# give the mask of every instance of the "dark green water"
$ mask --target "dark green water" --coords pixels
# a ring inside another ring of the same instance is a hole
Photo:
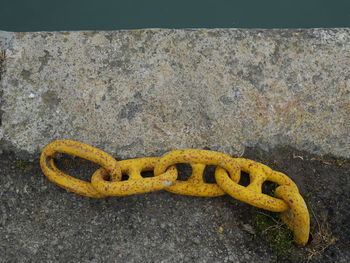
[[[350,0],[200,0],[175,0],[171,1],[165,0],[77,0],[0,0],[0,30],[15,31],[41,31],[64,30],[105,30],[151,28],[203,28],[226,27],[253,28],[299,28],[322,27],[350,27]]]

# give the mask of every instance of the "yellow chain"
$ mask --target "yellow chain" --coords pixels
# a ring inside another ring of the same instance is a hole
[[[172,151],[160,157],[150,157],[117,161],[109,154],[92,146],[69,140],[60,140],[51,143],[44,148],[40,158],[41,169],[50,181],[69,191],[82,195],[94,198],[102,198],[108,196],[122,196],[145,193],[161,190],[166,190],[173,193],[187,195],[207,197],[219,196],[226,193],[238,200],[263,209],[275,212],[281,212],[281,219],[294,232],[294,240],[297,244],[305,245],[309,239],[310,221],[308,209],[294,182],[284,174],[273,170],[267,166],[254,161],[242,158],[233,158],[226,154],[212,151],[188,149]],[[55,166],[54,158],[57,153],[66,153],[89,160],[102,166],[92,175],[91,182],[86,182],[70,176],[62,172]],[[176,163],[186,163],[192,166],[192,174],[187,181],[177,181],[178,173]],[[203,176],[206,165],[216,165],[215,176],[217,184],[205,183]],[[276,198],[262,193],[262,186],[265,181],[270,181],[279,185],[275,190]],[[245,187],[238,184],[241,171],[248,173],[250,178],[250,184]],[[140,172],[154,171],[154,177],[143,178]],[[121,181],[122,175],[129,175],[128,179]]]

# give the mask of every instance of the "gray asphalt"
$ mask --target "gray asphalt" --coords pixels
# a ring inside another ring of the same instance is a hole
[[[175,195],[164,191],[149,194],[125,197],[113,197],[102,199],[92,199],[67,192],[48,181],[42,174],[37,162],[29,163],[18,161],[14,155],[2,154],[0,160],[0,262],[302,262],[307,260],[307,249],[294,246],[291,249],[293,256],[281,257],[276,256],[268,241],[254,227],[254,219],[259,210],[227,196],[212,198],[204,198]],[[299,152],[277,150],[272,153],[259,152],[252,150],[247,155],[261,160],[275,168],[288,167],[286,171],[301,187],[302,194],[308,192],[318,186],[308,182],[303,176],[309,176],[311,171],[325,165],[314,161],[315,166],[309,164],[313,161],[303,161],[292,156],[304,154]],[[332,226],[339,226],[333,230],[338,236],[339,242],[325,250],[320,257],[313,257],[310,262],[348,262],[350,258],[345,242],[349,234],[348,226],[349,212],[343,212],[332,218],[337,222],[330,221]],[[88,163],[63,157],[58,163],[58,167],[74,176],[87,180],[97,167]],[[333,209],[329,200],[340,199],[340,197],[322,192],[324,204],[314,206],[315,211],[319,213]],[[346,167],[328,166],[328,174],[332,171],[343,178],[333,178],[333,182],[340,179],[339,184],[344,186],[344,192],[350,180],[344,176]],[[339,213],[349,205],[338,202]],[[303,175],[296,171],[305,163]],[[295,162],[291,168],[290,162]],[[181,173],[187,173],[185,168]]]

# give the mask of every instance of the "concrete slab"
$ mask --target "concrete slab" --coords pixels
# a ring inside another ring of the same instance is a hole
[[[18,153],[37,154],[43,146],[55,139],[73,139],[97,146],[121,158],[157,155],[172,149],[185,148],[209,148],[232,154],[241,154],[246,146],[257,146],[267,149],[280,145],[288,145],[314,153],[350,157],[350,104],[350,29],[270,30],[212,29],[184,30],[153,29],[103,32],[66,32],[0,33],[0,44],[7,54],[1,81],[1,149],[14,151]]]

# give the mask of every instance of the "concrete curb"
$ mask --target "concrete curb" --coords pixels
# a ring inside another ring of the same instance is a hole
[[[37,154],[44,145],[56,139],[73,139],[97,146],[121,158],[160,154],[174,148],[208,148],[232,154],[239,154],[248,146],[258,146],[264,148],[286,145],[318,154],[329,154],[350,158],[350,104],[350,28],[336,29],[282,30],[201,29],[189,30],[150,29],[127,31],[92,32],[43,32],[21,33],[0,32],[0,46],[7,54],[1,81],[1,123],[0,134],[2,150],[13,150],[18,153]]]

